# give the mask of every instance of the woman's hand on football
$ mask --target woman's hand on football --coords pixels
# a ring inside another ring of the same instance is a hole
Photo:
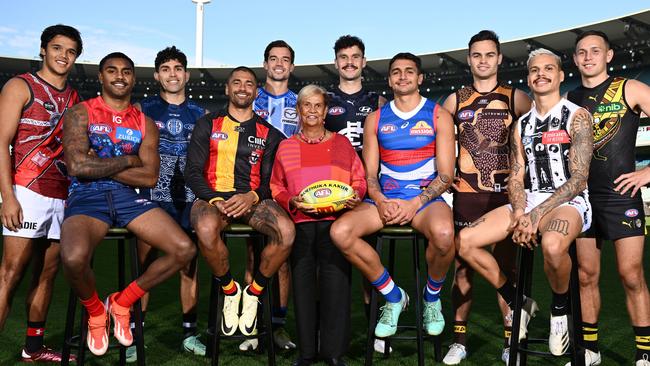
[[[317,209],[304,203],[304,199],[299,195],[295,196],[293,196],[289,201],[289,206],[302,212],[308,214],[316,214],[318,213]]]
[[[354,195],[345,202],[345,208],[352,209],[358,206],[362,201],[362,199],[359,194],[355,189],[354,194]]]

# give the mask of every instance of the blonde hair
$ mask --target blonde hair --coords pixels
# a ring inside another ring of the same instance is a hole
[[[540,55],[548,55],[553,57],[560,71],[562,70],[562,61],[560,57],[551,51],[547,49],[543,48],[539,48],[530,52],[527,61],[526,65],[528,69],[533,58]]]

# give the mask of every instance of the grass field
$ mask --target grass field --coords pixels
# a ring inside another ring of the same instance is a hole
[[[209,359],[186,355],[180,352],[180,307],[178,299],[178,278],[174,277],[153,290],[146,322],[145,336],[147,347],[147,365],[209,365]],[[600,344],[603,357],[603,365],[632,365],[634,350],[634,339],[625,307],[622,289],[615,269],[613,248],[610,243],[604,247],[601,284],[603,309],[600,325]],[[468,344],[469,358],[461,365],[500,365],[503,332],[495,299],[495,291],[484,281],[477,276],[473,309],[468,328]],[[26,325],[24,307],[25,291],[29,278],[25,278],[21,284],[13,303],[13,308],[4,330],[0,335],[0,366],[18,364],[20,348],[23,344]],[[355,271],[353,280],[352,339],[347,359],[351,365],[362,365],[364,357],[366,326],[361,297],[359,274]],[[46,343],[54,348],[60,349],[62,342],[68,291],[67,285],[61,273],[57,278],[47,326]],[[546,338],[548,330],[548,309],[550,301],[550,291],[542,272],[541,255],[536,255],[533,295],[543,309],[528,327],[533,338]],[[100,245],[96,257],[95,270],[97,274],[98,292],[101,297],[115,290],[117,281],[115,266],[116,258],[114,242],[108,241]],[[266,365],[266,355],[242,353],[237,350],[238,341],[226,340],[221,343],[221,365]],[[394,351],[390,358],[375,357],[375,365],[417,365],[417,359],[415,342],[394,342]],[[199,329],[205,329],[207,320],[210,272],[201,260],[200,272],[201,288],[199,311]],[[413,287],[409,280],[411,271],[410,253],[397,258],[398,266],[392,277],[413,296]],[[243,245],[234,240],[231,246],[233,274],[236,279],[242,279]],[[87,365],[115,365],[118,359],[117,351],[112,351],[99,358],[87,352]],[[451,318],[450,289],[453,276],[450,271],[443,295],[443,310],[448,323]],[[569,360],[565,358],[544,359],[529,357],[529,365],[563,365]],[[299,354],[295,351],[278,351],[277,356],[277,365],[289,365]],[[452,327],[448,324],[443,335],[444,352],[451,341]],[[412,322],[414,310],[410,308],[400,319],[400,323]],[[433,347],[428,343],[426,353],[426,364],[433,364]],[[288,331],[295,337],[292,309],[290,305]]]

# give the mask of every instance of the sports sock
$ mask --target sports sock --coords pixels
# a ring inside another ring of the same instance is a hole
[[[582,325],[583,337],[584,343],[584,347],[596,353],[599,352],[598,345],[598,323],[589,323],[583,322]]]
[[[103,303],[99,299],[97,292],[94,292],[91,297],[85,300],[81,299],[79,300],[86,309],[88,313],[91,317],[101,316],[106,311]]]
[[[27,329],[25,343],[25,349],[28,353],[32,353],[38,351],[43,345],[43,339],[45,331],[45,321],[34,322],[28,321],[27,324]]]
[[[133,281],[114,298],[115,303],[123,307],[129,308],[143,296],[147,292],[141,288],[136,282],[137,281]]]
[[[569,293],[567,290],[564,294],[559,294],[554,292],[552,293],[551,312],[552,316],[560,316],[568,314],[568,303]]]
[[[503,286],[497,289],[497,292],[500,294],[511,310],[514,310],[514,302],[516,294],[516,290],[514,286],[510,283],[506,282]]]
[[[268,285],[269,278],[262,275],[258,269],[253,278],[253,281],[247,290],[247,294],[254,296],[260,296],[264,289]]]
[[[229,270],[222,276],[218,276],[219,281],[220,281],[223,293],[227,296],[233,296],[237,294],[237,287]]]
[[[467,321],[456,321],[458,320],[454,321],[454,343],[462,344],[464,347],[466,344],[466,337],[467,325]]]
[[[183,339],[193,336],[197,334],[197,313],[188,313],[182,315],[182,323]]]
[[[510,346],[509,342],[512,331],[512,326],[505,326],[504,329],[504,348],[506,348]]]
[[[634,329],[636,344],[636,360],[641,360],[645,357],[650,360],[650,326],[638,327],[634,326],[633,329]]]
[[[276,329],[285,325],[288,310],[286,306],[278,306],[273,308],[272,325],[274,329]]]
[[[445,280],[445,277],[438,281],[434,280],[432,277],[428,276],[427,283],[424,294],[424,300],[428,302],[433,302],[438,300],[440,295],[441,290]]]
[[[132,330],[135,329],[135,320],[134,313],[132,310],[130,313],[130,327]],[[142,314],[141,323],[143,328],[144,328],[145,322],[146,310],[142,310]]]
[[[396,286],[391,277],[385,268],[380,277],[371,283],[384,297],[387,302],[396,303],[401,301],[402,297],[401,293],[398,286]]]

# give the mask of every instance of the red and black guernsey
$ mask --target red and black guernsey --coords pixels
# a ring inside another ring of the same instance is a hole
[[[216,197],[220,197],[227,200],[235,194],[255,191],[260,200],[271,198],[270,181],[275,154],[280,141],[284,138],[274,127],[255,114],[249,121],[239,122],[225,112],[221,111],[208,114],[199,119],[196,123],[188,150],[185,172],[186,182],[198,198],[208,201]]]
[[[26,73],[16,76],[25,81],[30,91],[30,101],[23,109],[12,144],[13,150],[12,156],[13,180],[14,184],[23,186],[44,196],[60,199],[66,199],[69,182],[66,173],[63,158],[62,135],[63,115],[67,108],[79,102],[79,97],[76,91],[68,85],[62,89],[57,89],[35,74]]]

